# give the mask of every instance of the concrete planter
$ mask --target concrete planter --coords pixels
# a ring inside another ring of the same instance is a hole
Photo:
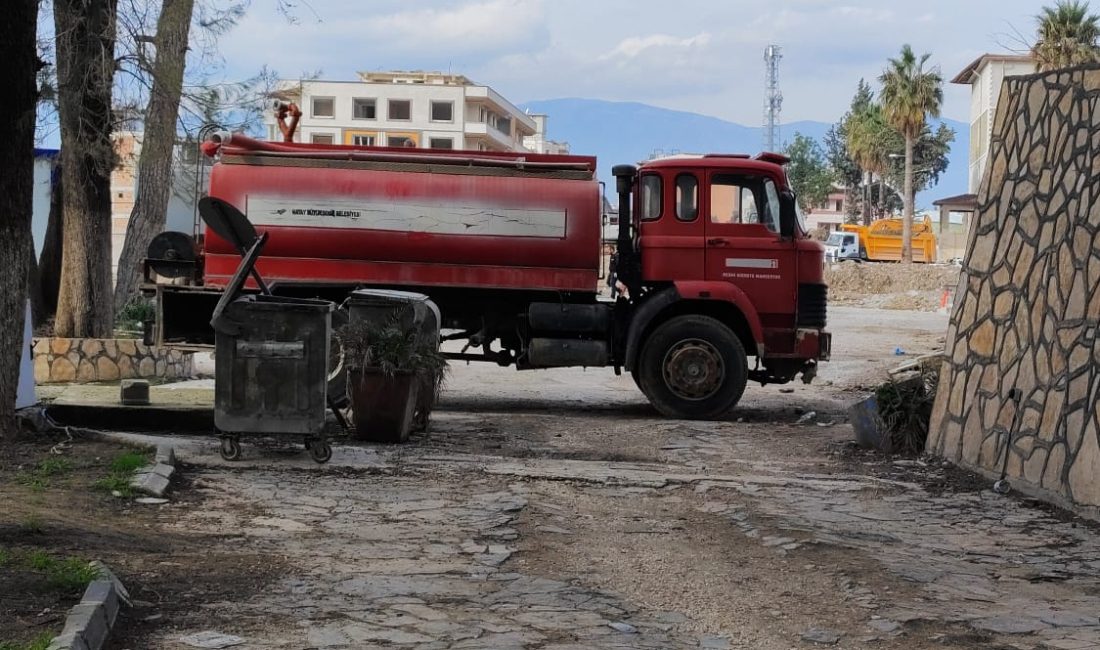
[[[391,376],[387,376],[377,369],[370,368],[350,371],[349,393],[353,408],[354,434],[355,439],[373,442],[400,443],[407,440],[413,426],[420,384],[416,374],[410,371],[399,372]]]

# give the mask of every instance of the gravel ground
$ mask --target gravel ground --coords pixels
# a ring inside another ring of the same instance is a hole
[[[178,648],[181,635],[209,629],[241,636],[244,648],[720,648],[785,649],[829,644],[844,648],[1100,648],[1100,541],[1091,525],[1024,500],[994,496],[983,481],[926,460],[885,458],[853,449],[844,410],[899,361],[938,350],[947,323],[942,314],[839,307],[831,313],[835,357],[812,386],[750,387],[740,407],[723,422],[684,422],[659,418],[627,378],[596,370],[515,371],[484,366],[457,366],[432,430],[399,447],[339,445],[329,466],[316,468],[304,455],[249,445],[242,463],[224,464],[210,438],[176,439],[191,482],[192,508],[174,508],[166,530],[213,540],[214,531],[233,532],[211,551],[278,558],[286,573],[264,589],[221,596],[191,610],[149,606],[131,616],[144,620],[118,648]],[[797,423],[810,410],[810,424]]]

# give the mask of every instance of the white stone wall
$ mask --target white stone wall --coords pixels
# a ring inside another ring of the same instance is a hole
[[[95,339],[42,338],[33,340],[33,353],[34,380],[38,383],[84,383],[102,381],[113,381],[132,378],[179,378],[190,377],[192,373],[191,354],[174,349],[152,347],[134,339]]]

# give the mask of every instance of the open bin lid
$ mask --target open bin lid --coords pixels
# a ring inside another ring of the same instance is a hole
[[[253,270],[255,264],[267,240],[266,231],[255,240],[245,254],[239,266],[227,285],[213,312],[210,323],[217,333],[229,335],[237,335],[240,331],[240,325],[225,317],[225,311],[229,304],[239,296],[244,286],[246,279]]]

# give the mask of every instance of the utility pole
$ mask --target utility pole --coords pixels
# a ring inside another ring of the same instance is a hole
[[[764,52],[765,72],[765,87],[763,121],[763,150],[775,152],[782,146],[780,138],[780,115],[783,97],[779,87],[779,64],[782,57],[780,45],[771,44],[766,47]]]

